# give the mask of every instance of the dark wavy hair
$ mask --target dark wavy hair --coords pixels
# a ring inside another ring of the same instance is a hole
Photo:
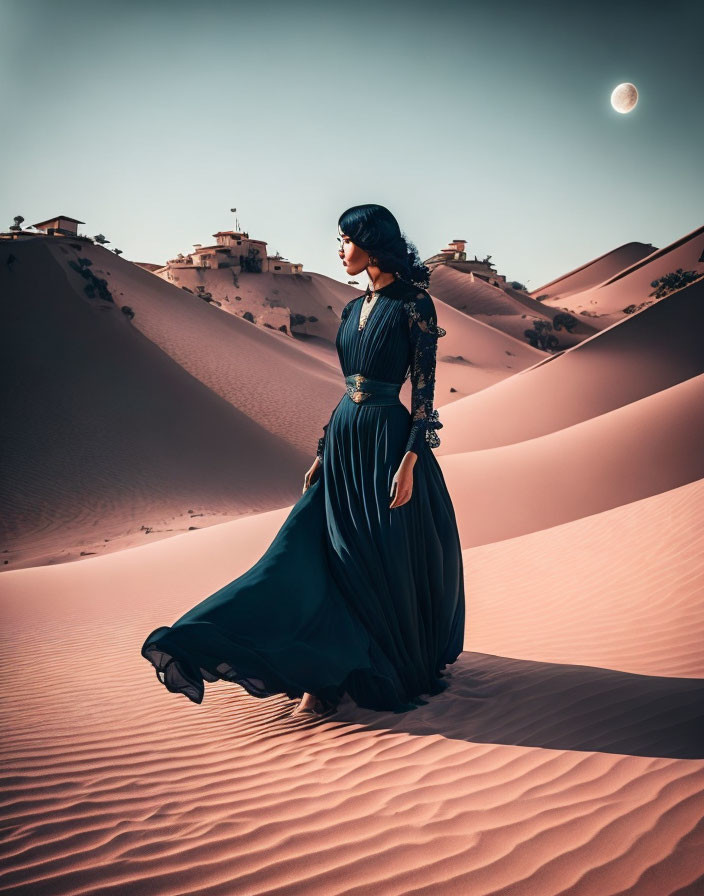
[[[399,278],[419,288],[426,288],[429,284],[430,269],[422,263],[415,245],[406,238],[393,214],[385,206],[374,204],[365,204],[352,207],[343,212],[338,221],[340,232],[346,236],[357,246],[371,254],[380,270],[393,273]]]

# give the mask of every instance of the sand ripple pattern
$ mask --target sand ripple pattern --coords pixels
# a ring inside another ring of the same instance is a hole
[[[221,681],[212,687],[199,707],[163,690],[136,649],[154,611],[131,600],[128,613],[119,604],[82,622],[77,611],[30,626],[11,619],[2,643],[2,827],[0,892],[38,894],[346,894],[519,894],[527,896],[695,893],[703,883],[704,761],[657,755],[676,746],[672,706],[683,721],[702,704],[701,682],[664,681],[672,688],[666,704],[649,708],[638,691],[643,675],[601,680],[597,672],[467,653],[454,668],[451,687],[427,706],[401,716],[364,712],[344,703],[336,716],[317,722],[289,718],[291,702],[279,696],[260,701]],[[632,754],[593,751],[607,746],[628,739]]]

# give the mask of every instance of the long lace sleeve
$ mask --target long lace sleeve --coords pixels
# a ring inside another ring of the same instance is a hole
[[[412,385],[411,410],[412,421],[406,449],[419,454],[424,441],[431,448],[439,447],[441,441],[436,431],[444,426],[439,419],[439,412],[433,408],[435,385],[435,375],[438,338],[446,335],[446,330],[438,326],[433,300],[427,292],[422,291],[412,300],[405,303],[409,319],[411,350],[410,373]]]

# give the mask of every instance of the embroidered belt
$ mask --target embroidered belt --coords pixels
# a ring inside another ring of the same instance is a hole
[[[354,403],[364,403],[375,406],[384,405],[393,405],[400,402],[399,394],[402,384],[388,382],[371,379],[359,374],[345,376],[346,388],[346,393]]]

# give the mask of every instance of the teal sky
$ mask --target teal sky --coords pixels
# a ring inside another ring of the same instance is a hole
[[[202,2],[0,0],[0,73],[3,83],[5,132],[0,151],[0,226],[6,230],[18,213],[31,223],[62,212],[87,222],[81,232],[102,233],[130,259],[160,263],[198,242],[208,244],[214,231],[234,228],[234,206],[243,229],[305,268],[347,281],[336,254],[336,218],[348,206],[373,201],[389,206],[423,258],[442,249],[451,238],[466,238],[471,256],[491,254],[498,271],[533,288],[631,239],[662,246],[704,223],[701,160],[703,140],[701,47],[704,5],[695,2],[590,4],[577,11],[568,3],[448,2]],[[610,108],[610,91],[622,81],[633,81],[641,94],[635,111],[623,116]]]

